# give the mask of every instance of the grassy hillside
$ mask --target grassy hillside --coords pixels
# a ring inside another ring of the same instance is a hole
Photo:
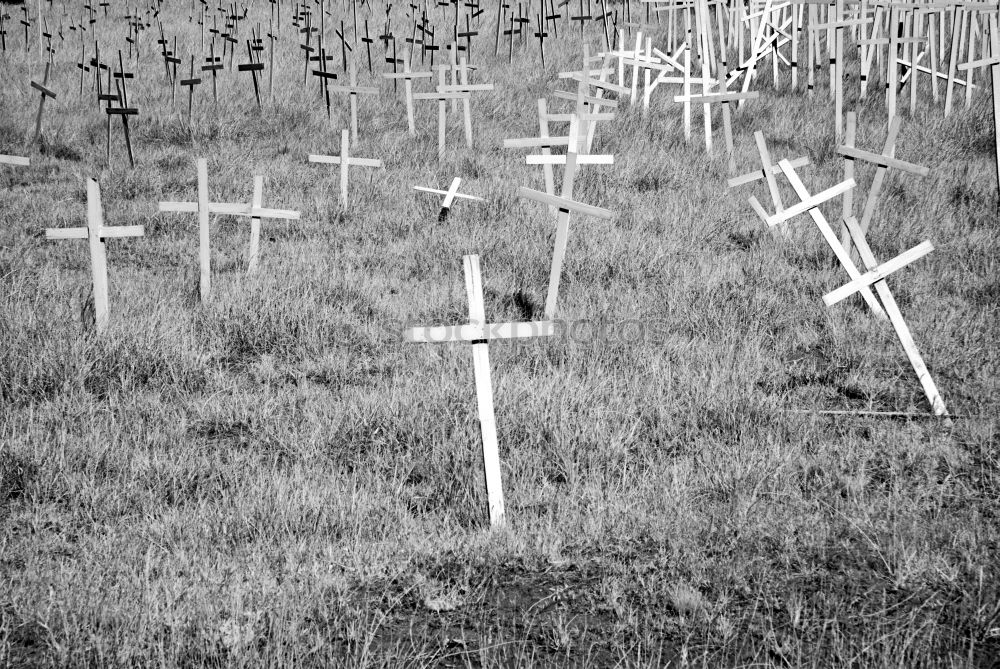
[[[475,149],[463,148],[460,114],[449,116],[448,155],[437,161],[435,103],[418,105],[417,139],[408,138],[401,90],[361,100],[359,156],[383,159],[386,169],[352,171],[349,207],[341,208],[336,168],[307,164],[307,153],[338,153],[347,98],[334,96],[332,120],[304,70],[285,6],[272,97],[257,111],[248,73],[222,72],[217,106],[206,84],[198,87],[192,123],[181,91],[173,108],[152,29],[144,34],[129,98],[141,113],[131,124],[137,167],[129,168],[119,121],[112,122],[110,166],[105,159],[105,120],[88,81],[80,98],[77,34],[58,48],[41,144],[28,149],[42,67],[13,27],[0,69],[0,153],[31,152],[30,168],[0,168],[0,590],[0,661],[10,666],[343,666],[989,666],[1000,654],[998,410],[1000,247],[989,84],[946,119],[923,77],[918,111],[905,115],[895,156],[931,167],[928,178],[890,173],[868,240],[883,261],[930,238],[937,250],[888,280],[955,421],[823,416],[801,410],[852,409],[929,413],[929,407],[891,328],[874,319],[857,297],[828,310],[821,296],[848,280],[807,215],[793,220],[787,241],[774,241],[745,200],[769,201],[764,184],[729,191],[721,133],[707,156],[696,113],[694,139],[685,144],[675,86],[660,86],[646,119],[624,100],[615,120],[598,128],[593,152],[614,154],[615,165],[582,167],[573,196],[616,212],[611,221],[573,217],[555,338],[492,343],[490,350],[509,527],[488,529],[470,347],[402,343],[405,327],[466,322],[462,255],[480,254],[489,320],[541,319],[555,230],[543,207],[517,198],[519,185],[542,189],[541,173],[501,140],[537,134],[536,99],[568,86],[555,73],[580,67],[580,34],[548,43],[544,69],[531,42],[508,62],[492,56],[492,7],[473,48],[474,82],[493,82],[496,90],[473,96]],[[752,132],[763,131],[774,158],[809,156],[800,173],[813,193],[842,181],[824,69],[816,97],[771,85],[768,65],[753,86],[763,94],[733,118],[739,172],[759,168]],[[196,200],[195,159],[208,157],[211,200],[249,203],[254,174],[265,175],[264,206],[301,210],[301,221],[265,221],[260,275],[245,275],[249,228],[244,218],[212,217],[212,300],[198,302],[196,215],[156,213],[158,200]],[[107,225],[144,225],[145,237],[108,241],[112,321],[104,338],[84,333],[79,313],[91,278],[85,241],[45,241],[43,229],[86,224],[85,179],[100,180]],[[849,48],[847,108],[859,111],[858,147],[879,152],[887,129],[882,95],[858,102],[854,50]],[[183,2],[159,14],[185,63],[199,36]],[[411,186],[446,188],[454,176],[485,204],[458,200],[446,222],[437,222],[439,200]],[[105,53],[123,44],[124,20],[116,8],[98,25]],[[862,165],[855,200],[863,203],[875,171]],[[593,25],[586,36],[594,53],[604,35]],[[839,222],[840,199],[822,208]],[[249,15],[268,25],[263,5]]]

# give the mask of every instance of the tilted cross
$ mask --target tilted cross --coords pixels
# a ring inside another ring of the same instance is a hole
[[[466,194],[458,193],[458,189],[461,182],[461,178],[455,177],[447,191],[419,186],[413,186],[414,190],[444,195],[441,208],[439,212],[438,221],[445,221],[453,203],[456,198],[466,199],[476,201],[484,201],[483,198]]]
[[[416,137],[415,127],[414,110],[413,106],[414,96],[412,90],[412,80],[418,78],[429,78],[433,76],[433,72],[413,72],[410,67],[410,50],[408,49],[404,52],[403,63],[404,72],[400,73],[383,73],[383,78],[395,80],[404,79],[404,85],[405,99],[409,136]]]
[[[208,300],[211,290],[211,279],[209,214],[218,214],[251,217],[251,247],[250,254],[251,264],[256,267],[255,259],[258,255],[255,245],[255,239],[259,237],[259,226],[261,218],[272,218],[290,220],[296,220],[300,217],[297,211],[271,209],[261,207],[257,195],[263,191],[258,189],[258,183],[255,179],[254,202],[249,205],[238,203],[214,203],[209,201],[207,165],[207,159],[197,159],[198,187],[198,201],[192,202],[160,201],[158,205],[158,212],[199,213],[199,237],[200,297],[203,302]]]

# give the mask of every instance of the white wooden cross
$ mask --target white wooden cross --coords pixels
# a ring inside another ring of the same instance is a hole
[[[87,226],[74,228],[50,228],[45,230],[46,239],[88,239],[91,261],[96,333],[100,335],[106,331],[109,320],[109,305],[105,239],[110,238],[135,237],[144,235],[144,226],[127,226],[105,227],[103,223],[103,215],[99,185],[96,180],[87,179]]]
[[[874,214],[888,169],[892,168],[920,176],[926,176],[930,173],[927,167],[894,158],[895,142],[901,126],[901,118],[897,115],[890,121],[887,136],[881,154],[861,150],[851,146],[839,146],[836,152],[849,160],[863,160],[877,165],[874,178],[867,197],[859,225],[866,235]],[[845,227],[842,231],[841,242],[846,249],[851,250],[851,237]]]
[[[208,190],[207,159],[197,159],[198,187],[198,201],[192,202],[160,201],[158,205],[158,212],[198,213],[199,219],[199,236],[200,298],[203,302],[208,300],[211,290],[211,262],[209,214],[237,215],[251,218],[251,226],[250,271],[254,271],[257,266],[260,222],[262,218],[273,218],[289,220],[297,220],[300,215],[297,211],[262,208],[258,204],[262,196],[262,178],[259,183],[255,180],[254,199],[251,204],[210,202]]]
[[[439,85],[436,90],[440,93],[450,93],[454,92],[470,94],[462,98],[464,128],[467,148],[472,148],[473,142],[471,114],[471,93],[476,92],[490,91],[494,90],[494,85],[490,83],[470,84],[468,80],[469,68],[466,57],[464,55],[460,60],[458,68],[460,82],[447,85]],[[453,104],[458,100],[453,99]]]
[[[780,167],[772,163],[772,159],[762,132],[757,130],[754,134],[755,141],[762,167],[760,170],[728,179],[728,184],[730,188],[755,181],[762,178],[766,180],[771,198],[775,211],[779,213],[783,211],[784,207],[775,177],[780,171]],[[749,202],[764,222],[768,220],[769,216],[754,195],[749,197]],[[793,167],[801,167],[809,164],[809,160],[806,156],[789,161]],[[769,226],[773,237],[778,238],[779,232]],[[783,226],[780,235],[782,236],[786,234]]]
[[[352,141],[356,143],[358,134],[358,115],[357,96],[360,94],[379,95],[379,88],[375,86],[359,86],[357,83],[357,70],[356,61],[352,56],[349,66],[349,86],[331,85],[327,87],[329,91],[340,93],[347,93],[350,97],[349,103],[350,113],[351,135]]]
[[[439,159],[443,158],[445,150],[447,123],[447,100],[463,99],[467,100],[471,97],[471,93],[467,91],[453,91],[441,90],[447,86],[446,79],[446,72],[450,66],[442,66],[438,69],[439,75],[439,84],[435,93],[419,93],[412,96],[414,100],[438,100],[438,155]],[[467,143],[471,144],[471,127],[467,127]]]
[[[845,221],[867,272],[841,287],[825,295],[823,299],[827,306],[831,306],[862,289],[874,286],[905,352],[915,372],[935,415],[947,417],[948,413],[944,403],[914,341],[911,333],[887,284],[886,279],[892,273],[933,251],[933,246],[928,240],[890,260],[879,265],[858,222],[853,216]]]
[[[545,308],[545,317],[550,320],[555,318],[562,267],[565,257],[568,240],[570,213],[574,211],[581,214],[609,220],[614,215],[611,211],[572,200],[577,160],[576,141],[570,141],[566,158],[566,166],[562,186],[562,196],[557,196],[523,187],[519,188],[519,196],[558,208],[557,232],[550,271],[550,277]],[[579,131],[577,121],[571,121],[570,137],[577,137]]]
[[[403,63],[404,71],[401,73],[383,73],[383,77],[387,79],[404,79],[404,86],[405,102],[407,114],[408,132],[411,137],[416,137],[413,101],[412,80],[416,78],[429,78],[433,76],[433,72],[412,72],[410,66],[410,52],[408,48],[404,54]]]
[[[466,199],[474,201],[484,201],[484,199],[476,196],[458,193],[458,189],[461,182],[461,178],[455,177],[447,191],[419,186],[413,186],[414,190],[444,195],[440,212],[439,211],[438,221],[444,221],[447,217],[453,202],[457,198]]]
[[[411,328],[403,333],[404,341],[418,343],[434,343],[464,341],[472,343],[475,381],[482,440],[483,456],[490,522],[492,527],[502,527],[506,522],[494,408],[488,349],[488,340],[550,336],[554,334],[554,325],[551,321],[517,322],[491,324],[486,322],[478,255],[464,256],[465,281],[469,305],[469,323],[465,325]]]
[[[341,156],[333,156],[313,154],[309,154],[308,161],[313,163],[336,164],[340,166],[341,203],[346,209],[348,198],[348,172],[350,166],[374,168],[384,168],[382,160],[351,157],[349,151],[348,130],[344,129],[341,134]]]

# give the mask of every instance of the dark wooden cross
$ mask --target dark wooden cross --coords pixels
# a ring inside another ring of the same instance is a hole
[[[351,131],[351,141],[355,143],[357,142],[358,131],[357,96],[363,94],[378,95],[379,91],[378,86],[359,86],[357,83],[357,68],[355,59],[351,58],[349,66],[349,85],[345,86],[336,85],[329,87],[333,92],[340,93],[345,93],[349,95]]]
[[[256,102],[259,110],[261,107],[261,103],[258,78],[258,73],[264,70],[264,63],[255,62],[255,57],[250,40],[247,40],[247,49],[250,62],[238,65],[238,72],[250,71],[252,78]]]
[[[46,64],[42,83],[40,84],[32,80],[30,83],[31,87],[40,91],[40,97],[39,104],[36,116],[35,128],[32,142],[36,142],[40,138],[43,111],[46,97],[57,98],[56,93],[47,87],[50,71],[51,63],[47,62]]]

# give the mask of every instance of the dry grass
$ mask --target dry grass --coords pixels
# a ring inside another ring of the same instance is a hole
[[[554,72],[577,65],[579,39],[558,41],[541,70],[529,49],[508,65],[477,43],[475,80],[497,84],[474,101],[476,150],[462,150],[459,116],[450,128],[448,156],[436,162],[434,104],[418,108],[418,139],[408,139],[400,93],[362,102],[359,156],[383,158],[386,170],[353,174],[349,209],[340,208],[335,172],[305,162],[307,153],[336,153],[347,104],[336,98],[330,122],[312,84],[304,90],[286,14],[274,98],[258,114],[245,73],[224,72],[217,109],[206,86],[199,88],[194,124],[172,110],[152,36],[144,34],[141,74],[130,95],[142,112],[133,125],[138,166],[129,170],[117,125],[110,167],[104,161],[104,121],[88,91],[78,100],[77,46],[59,52],[42,146],[27,169],[3,169],[0,204],[0,575],[0,661],[9,665],[274,666],[988,666],[1000,653],[998,566],[998,238],[988,89],[947,119],[926,103],[904,122],[896,156],[933,167],[930,177],[889,176],[870,242],[882,260],[931,238],[937,250],[889,281],[950,410],[969,418],[954,423],[818,417],[785,408],[929,409],[893,334],[854,300],[827,310],[820,297],[846,280],[806,216],[796,220],[788,243],[774,243],[745,202],[752,189],[727,193],[725,159],[683,139],[678,108],[661,92],[648,119],[627,108],[598,132],[595,151],[615,154],[614,168],[584,168],[575,198],[616,211],[614,221],[574,219],[562,287],[562,336],[490,346],[509,529],[487,529],[470,355],[464,346],[405,346],[403,327],[466,319],[460,257],[481,254],[488,318],[514,320],[540,318],[554,234],[540,207],[516,199],[517,186],[541,187],[541,176],[500,140],[535,134],[534,100],[558,87]],[[772,91],[763,67],[760,99],[735,117],[739,168],[754,168],[753,130],[762,129],[776,158],[809,155],[815,164],[801,174],[814,192],[841,180],[825,88],[811,101],[800,92]],[[244,276],[248,227],[237,219],[213,220],[213,297],[198,304],[196,217],[156,213],[157,200],[194,199],[196,157],[208,157],[212,200],[249,202],[253,174],[265,174],[264,205],[302,210],[301,222],[265,222],[261,274]],[[40,239],[42,228],[84,224],[86,177],[100,178],[108,223],[146,225],[145,238],[109,242],[112,322],[104,340],[84,336],[74,318],[89,272],[86,244]],[[0,153],[19,153],[33,120],[36,53],[26,61],[16,30],[0,72]],[[882,98],[857,102],[852,84],[847,107],[860,109],[858,147],[879,151],[886,129]],[[409,186],[445,187],[455,175],[487,204],[457,203],[446,223],[437,223],[437,203]],[[185,58],[195,38],[183,4],[160,14]],[[873,171],[858,169],[860,201]],[[102,34],[120,41],[121,23]]]

